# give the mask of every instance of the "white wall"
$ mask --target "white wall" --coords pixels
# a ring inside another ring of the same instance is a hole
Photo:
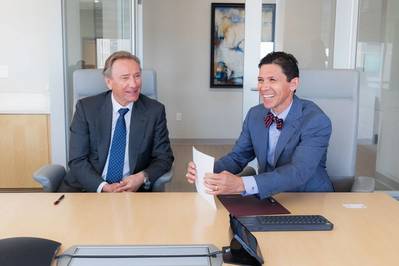
[[[47,0],[32,1],[28,0],[15,0],[13,1],[2,1],[0,11],[0,39],[1,43],[0,56],[0,65],[2,69],[7,68],[9,74],[0,79],[0,113],[51,113],[51,145],[53,162],[65,164],[65,128],[63,123],[64,119],[64,105],[62,55],[61,1]]]
[[[329,67],[332,67],[334,34],[335,8],[335,0],[303,0],[299,1],[289,0],[285,0],[283,8],[278,15],[282,16],[284,21],[282,31],[283,36],[282,49],[293,54],[298,60],[300,68],[325,68],[325,61],[327,61]],[[329,48],[330,54],[328,58],[325,55],[325,48]]]
[[[0,78],[0,112],[20,112],[49,113],[49,71],[50,67],[48,58],[45,56],[51,45],[49,35],[49,20],[47,17],[39,16],[33,11],[37,9],[37,2],[27,1],[3,1],[0,10],[0,38],[1,42],[0,57],[0,64],[3,68],[8,68],[8,77]],[[41,1],[47,3],[39,9],[44,9],[43,12],[47,12],[52,7],[49,7],[51,0]],[[33,70],[40,70],[40,74],[39,72]]]
[[[166,107],[168,123],[171,138],[222,139],[236,139],[241,131],[242,95],[242,89],[210,89],[209,83],[210,67],[210,38],[211,4],[212,0],[144,0],[143,5],[144,67],[157,70],[159,99]],[[176,113],[182,113],[182,121],[176,120]]]
[[[242,121],[244,121],[249,109],[260,103],[259,93],[256,89],[258,84],[258,66],[263,50],[261,52],[262,20],[262,4],[265,2],[261,0],[253,0],[251,1],[246,1],[245,8],[245,37],[244,60],[244,70],[243,93],[243,104]],[[278,13],[278,5],[276,8]]]

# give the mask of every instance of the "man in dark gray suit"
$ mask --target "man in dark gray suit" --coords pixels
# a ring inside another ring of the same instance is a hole
[[[69,192],[81,191],[94,192],[117,192],[128,191],[132,192],[150,190],[153,182],[159,177],[170,170],[174,159],[169,140],[164,106],[160,103],[141,94],[141,71],[139,58],[127,52],[120,51],[112,54],[106,61],[103,72],[107,86],[110,90],[106,92],[79,100],[76,105],[76,109],[70,129],[69,171],[59,190]]]

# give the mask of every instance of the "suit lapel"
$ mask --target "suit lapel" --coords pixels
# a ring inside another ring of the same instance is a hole
[[[131,117],[130,125],[129,144],[129,160],[130,172],[133,173],[136,166],[138,154],[139,154],[140,145],[144,138],[145,133],[146,117],[146,109],[140,96],[139,100],[134,103],[132,112]]]
[[[113,111],[111,97],[111,92],[106,94],[104,103],[98,114],[97,121],[97,125],[98,147],[99,165],[104,168],[106,161],[110,145],[111,138],[112,124],[112,115]]]
[[[257,134],[254,135],[259,136],[260,139],[257,141],[255,141],[256,145],[259,145],[259,150],[257,154],[257,157],[259,165],[259,172],[263,172],[266,169],[268,144],[269,134],[269,129],[267,128],[266,127],[264,123],[264,119],[267,114],[269,110],[270,109],[262,108],[262,111],[258,113],[260,117],[256,120],[256,125],[257,131],[256,129]]]
[[[300,120],[299,119],[302,115],[302,104],[300,100],[295,96],[294,97],[293,102],[290,110],[284,122],[284,126],[281,132],[280,136],[276,145],[275,154],[273,165],[274,168],[276,164],[276,163],[289,140],[297,130],[299,127]]]

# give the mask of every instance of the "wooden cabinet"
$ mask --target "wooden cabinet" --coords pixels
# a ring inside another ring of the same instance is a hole
[[[3,114],[0,117],[0,188],[37,188],[41,186],[32,179],[32,173],[41,166],[50,162],[49,127],[49,116],[45,114]]]

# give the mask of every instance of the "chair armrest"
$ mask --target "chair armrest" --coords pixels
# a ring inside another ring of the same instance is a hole
[[[63,166],[54,164],[52,165],[47,165],[43,166],[39,169],[33,173],[33,179],[35,180],[43,186],[43,190],[46,192],[56,192],[58,189],[66,173],[65,169]]]
[[[165,190],[165,185],[171,181],[173,176],[173,165],[172,168],[166,173],[160,177],[153,183],[152,190],[154,192],[164,192]]]
[[[355,177],[354,180],[351,191],[354,192],[373,192],[375,189],[375,179],[374,177],[362,176],[358,176],[360,177]]]

